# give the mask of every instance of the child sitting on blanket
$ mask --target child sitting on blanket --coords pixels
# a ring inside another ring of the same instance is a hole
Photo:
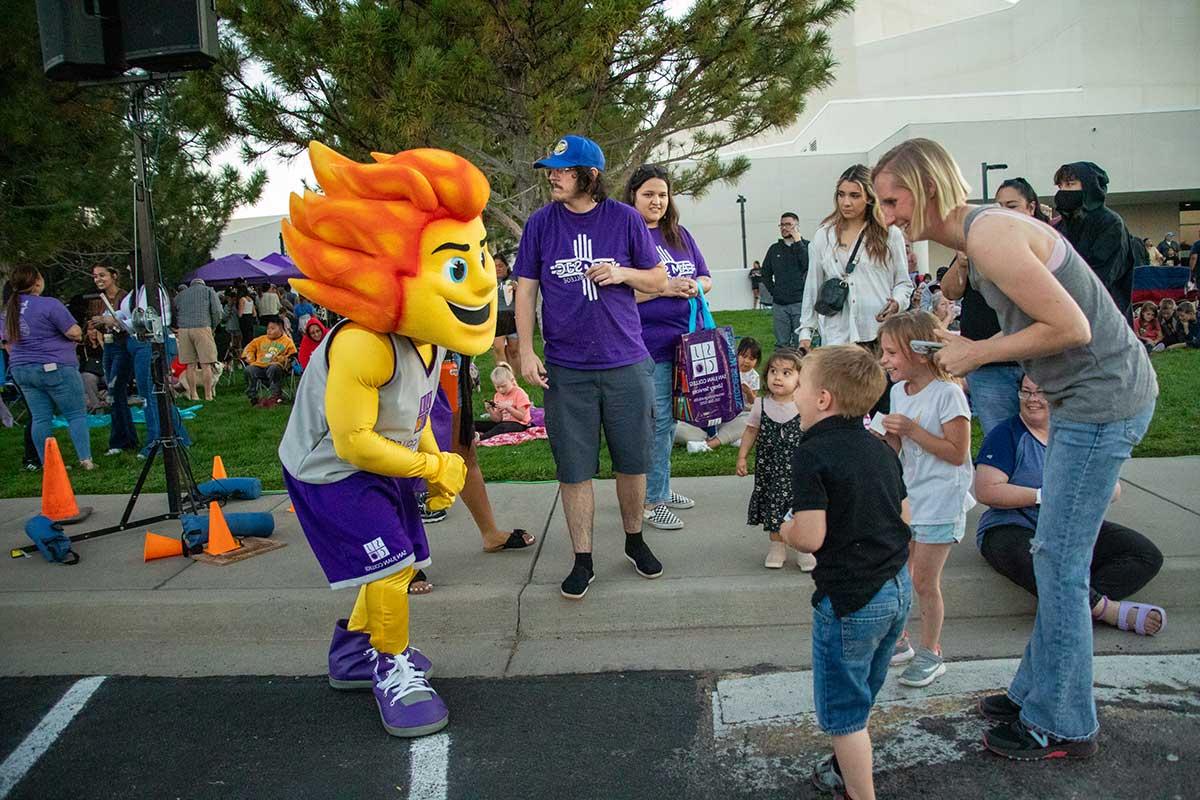
[[[491,379],[496,390],[492,400],[484,402],[491,420],[477,421],[475,426],[482,440],[501,434],[525,431],[530,427],[532,405],[528,394],[518,386],[513,369],[505,362],[499,362],[491,374]]]

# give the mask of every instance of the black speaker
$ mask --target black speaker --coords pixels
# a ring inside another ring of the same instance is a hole
[[[105,78],[120,74],[124,68],[120,64],[120,27],[114,3],[107,0],[37,0],[37,13],[45,74],[51,79],[71,81]]]
[[[208,68],[218,57],[217,15],[214,0],[120,0],[120,27],[125,62],[132,67],[140,67],[149,71],[166,72]]]

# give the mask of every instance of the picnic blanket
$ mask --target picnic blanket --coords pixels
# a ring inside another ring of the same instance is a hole
[[[490,447],[521,444],[540,439],[547,439],[546,429],[542,426],[534,426],[520,432],[500,434],[478,442],[479,447]]]
[[[89,414],[87,417],[89,428],[108,427],[111,423],[111,416],[107,414]],[[129,409],[133,423],[140,425],[145,425],[145,418],[144,409],[138,405]],[[184,419],[194,419],[198,410],[202,409],[202,404],[179,409],[180,416]],[[53,417],[52,424],[54,428],[67,428],[68,424],[65,418],[57,415]]]

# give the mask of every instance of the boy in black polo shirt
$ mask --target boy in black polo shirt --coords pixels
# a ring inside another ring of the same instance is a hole
[[[817,766],[813,783],[849,800],[873,800],[872,753],[867,725],[874,700],[884,682],[892,652],[910,610],[911,584],[907,569],[910,515],[900,462],[893,450],[866,430],[861,420],[887,385],[883,370],[870,354],[855,345],[819,348],[805,359],[796,398],[805,435],[792,460],[793,513],[780,530],[786,542],[797,550],[816,554],[813,624],[813,664],[814,702],[819,726],[833,737],[834,755]]]

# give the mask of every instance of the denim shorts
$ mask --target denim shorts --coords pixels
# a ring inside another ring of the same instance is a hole
[[[960,542],[964,537],[966,521],[965,513],[952,523],[936,524],[911,524],[913,541],[924,544],[954,544]]]
[[[582,370],[546,363],[548,387],[544,394],[547,435],[556,467],[556,479],[562,483],[578,483],[589,480],[599,471],[600,432],[603,431],[615,472],[632,475],[645,474],[649,468],[654,425],[653,361],[648,357],[640,362],[618,368]]]
[[[907,568],[902,567],[894,577],[888,580],[866,605],[854,612],[839,618],[834,614],[828,595],[814,608],[812,640],[814,703],[819,726],[825,733],[835,736],[847,735],[866,728],[875,698],[884,683],[895,645],[903,630],[911,604],[911,581]]]

